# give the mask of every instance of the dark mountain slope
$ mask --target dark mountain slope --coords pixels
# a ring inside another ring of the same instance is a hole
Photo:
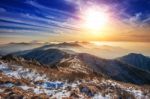
[[[150,73],[137,68],[133,66],[119,60],[113,60],[103,59],[89,54],[83,53],[77,53],[71,54],[66,52],[62,50],[56,49],[49,49],[45,50],[35,49],[28,53],[21,55],[18,56],[26,59],[27,60],[34,60],[38,62],[43,65],[48,65],[46,66],[52,67],[56,66],[58,68],[63,68],[63,70],[67,70],[76,72],[91,73],[97,73],[104,76],[104,77],[108,77],[115,80],[137,84],[150,84]]]
[[[119,59],[119,60],[132,65],[136,67],[150,72],[150,58],[145,56],[141,54],[138,54],[133,53],[129,54],[120,58]]]
[[[96,72],[102,74],[106,75],[113,79],[126,82],[137,83],[135,84],[145,83],[150,84],[150,73],[134,67],[126,63],[116,60],[108,60],[99,58],[88,54],[83,53],[78,55],[80,60],[81,60],[85,63]]]
[[[26,54],[21,55],[21,57],[22,57],[28,60],[35,60],[41,63],[41,64],[48,65],[54,65],[61,61],[63,58],[68,58],[72,55],[70,54],[69,54],[63,51],[57,49],[53,49],[43,50],[38,49],[34,50]]]

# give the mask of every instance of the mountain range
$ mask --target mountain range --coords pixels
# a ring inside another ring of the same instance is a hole
[[[73,72],[71,71],[78,72],[87,74],[94,73],[95,73],[104,77],[120,81],[125,82],[137,84],[150,84],[150,80],[149,63],[150,58],[142,55],[140,54],[131,53],[131,54],[118,58],[114,59],[105,59],[86,53],[77,53],[73,51],[70,50],[58,49],[55,48],[45,49],[50,46],[46,46],[48,45],[41,47],[26,51],[15,53],[1,57],[6,60],[9,58],[10,59],[12,55],[13,57],[11,58],[17,57],[22,58],[28,61],[35,61],[40,64],[44,66],[46,66],[50,68],[56,68],[58,69],[63,68],[63,70],[68,70],[68,72]],[[56,46],[64,46],[62,45],[69,46],[79,46],[75,44],[72,45],[64,43],[61,44]]]
[[[77,42],[70,43],[64,42],[65,43],[42,44],[18,43],[20,44],[13,43],[0,47],[0,87],[1,85],[0,92],[0,98],[5,99],[37,99],[150,99],[150,89],[149,84],[150,86],[150,81],[149,62],[150,58],[141,54],[131,53],[121,57],[110,59],[106,59],[94,54],[89,53],[88,49],[95,50],[89,46],[85,45],[92,45],[86,42],[83,46]],[[104,50],[111,51],[110,48],[117,51],[121,48],[108,46],[103,46]],[[105,54],[100,48],[96,48],[97,52]],[[80,51],[75,51],[83,49]],[[106,54],[109,55],[109,53]]]

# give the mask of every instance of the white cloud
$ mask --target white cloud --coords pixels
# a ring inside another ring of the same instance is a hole
[[[136,13],[135,16],[131,17],[130,20],[134,22],[139,21],[142,15],[141,11],[140,13]]]
[[[6,12],[6,9],[2,8],[0,8],[0,12]]]

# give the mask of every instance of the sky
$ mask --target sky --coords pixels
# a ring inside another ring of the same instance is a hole
[[[43,42],[68,41],[121,41],[144,42],[150,42],[150,0],[0,0],[0,43],[17,42],[28,42],[39,41]],[[90,30],[88,26],[92,27],[98,25],[98,30],[91,29]],[[107,16],[107,21],[102,26],[99,21],[105,21]],[[101,13],[97,16],[94,16],[94,12]],[[87,20],[91,16],[92,18],[92,23]],[[89,9],[92,12],[88,13]]]

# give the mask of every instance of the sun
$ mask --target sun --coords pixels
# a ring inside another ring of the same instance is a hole
[[[107,24],[108,20],[108,16],[106,12],[95,8],[89,8],[91,9],[87,9],[84,13],[84,27],[89,30],[93,32],[93,33],[97,33],[103,28],[105,28],[103,27]]]

